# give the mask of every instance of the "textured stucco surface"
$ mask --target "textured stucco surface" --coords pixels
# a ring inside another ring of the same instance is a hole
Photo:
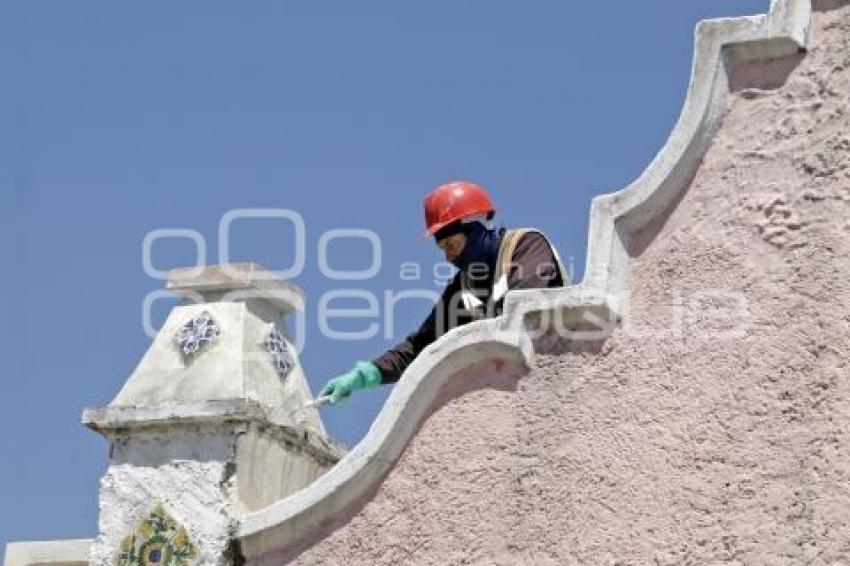
[[[850,103],[850,6],[815,14],[810,53],[769,67],[753,64],[735,74],[729,112],[689,190],[664,224],[651,227],[634,242],[628,285],[631,294],[623,326],[603,344],[562,344],[559,351],[537,355],[532,372],[518,381],[494,375],[464,386],[466,393],[449,392],[374,494],[313,545],[293,555],[267,556],[261,563],[330,564],[753,564],[850,564],[850,367]],[[791,73],[777,89],[775,76]]]
[[[115,439],[112,446],[109,470],[101,480],[99,533],[92,547],[90,564],[101,566],[116,564],[121,541],[126,537],[135,533],[137,526],[159,505],[190,533],[190,542],[198,548],[198,563],[223,566],[230,563],[222,558],[230,544],[229,534],[233,515],[234,469],[227,465],[235,460],[236,435],[226,430],[208,430],[199,427],[193,430],[137,433],[129,437]]]

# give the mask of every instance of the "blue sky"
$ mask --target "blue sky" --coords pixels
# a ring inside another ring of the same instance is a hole
[[[0,549],[9,541],[92,537],[96,534],[98,481],[106,466],[107,442],[78,424],[83,407],[109,403],[150,343],[142,327],[142,300],[163,285],[142,270],[142,241],[149,231],[161,228],[193,229],[201,233],[208,247],[203,263],[218,263],[218,225],[226,211],[243,208],[283,208],[297,211],[305,220],[307,260],[303,272],[293,279],[307,294],[307,330],[301,359],[314,390],[359,359],[372,359],[419,324],[431,306],[422,300],[400,301],[393,310],[394,336],[379,335],[363,341],[333,341],[320,335],[316,309],[322,295],[341,286],[320,274],[316,252],[321,233],[334,228],[368,228],[382,239],[381,270],[375,278],[343,285],[383,296],[409,289],[439,290],[429,273],[441,256],[431,241],[419,242],[422,197],[433,185],[455,178],[473,179],[490,189],[505,225],[543,228],[581,278],[586,242],[588,205],[593,195],[623,188],[643,170],[666,139],[680,111],[689,78],[694,26],[698,19],[766,12],[768,0],[601,2],[466,0],[327,2],[150,2],[7,0],[0,2],[0,212],[2,391],[0,401]],[[292,228],[283,221],[239,220],[232,229],[231,257],[285,270],[293,261]],[[365,432],[390,391],[388,387],[358,394],[343,406],[322,411],[331,435],[352,446]],[[368,268],[371,248],[362,240],[334,241],[327,258],[333,269]],[[152,246],[153,264],[159,269],[195,264],[192,241],[168,238]],[[424,273],[421,281],[401,280],[399,265],[417,261]],[[364,329],[368,323],[351,321],[333,326],[341,330]],[[160,301],[153,320],[161,323],[170,304]]]

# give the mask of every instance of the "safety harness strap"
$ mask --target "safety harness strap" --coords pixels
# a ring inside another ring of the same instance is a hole
[[[500,249],[495,270],[496,276],[491,296],[494,302],[499,300],[508,292],[508,280],[513,264],[512,259],[518,243],[523,236],[530,232],[535,232],[541,235],[549,246],[557,265],[562,281],[567,284],[569,280],[565,269],[555,248],[541,231],[533,228],[522,228],[509,231],[506,234]]]

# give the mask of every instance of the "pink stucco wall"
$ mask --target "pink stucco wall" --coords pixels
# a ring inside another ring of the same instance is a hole
[[[850,564],[850,149],[850,6],[814,14],[813,45],[806,56],[767,67],[751,65],[734,76],[734,93],[724,124],[689,189],[665,223],[636,240],[629,282],[632,296],[624,325],[604,344],[589,348],[565,344],[565,353],[537,355],[532,372],[518,380],[496,376],[436,409],[373,496],[314,545],[289,555],[267,556],[263,563],[308,565],[595,564]],[[779,89],[770,84],[783,69],[792,71]]]

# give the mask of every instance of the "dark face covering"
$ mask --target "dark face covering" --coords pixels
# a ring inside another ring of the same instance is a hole
[[[462,225],[463,231],[466,235],[467,241],[460,255],[453,263],[459,270],[466,270],[470,265],[478,263],[485,263],[489,268],[490,273],[494,269],[498,258],[498,254],[503,234],[503,230],[489,229],[479,222],[471,222]]]

